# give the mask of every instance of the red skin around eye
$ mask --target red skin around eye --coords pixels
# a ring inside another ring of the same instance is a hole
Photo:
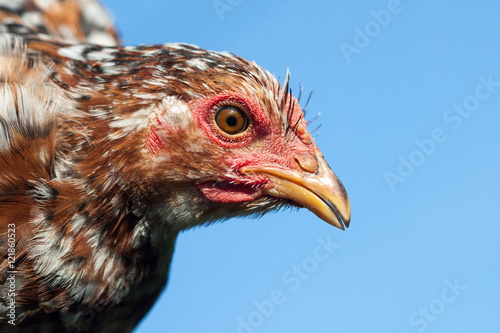
[[[212,140],[222,147],[229,148],[242,147],[251,142],[255,136],[262,132],[266,132],[270,125],[270,120],[268,116],[260,106],[252,98],[240,93],[223,93],[211,96],[198,101],[194,105],[194,116],[199,125]],[[226,101],[244,105],[249,116],[251,124],[249,131],[240,135],[229,136],[223,135],[219,129],[215,127],[213,121],[214,109],[217,104],[222,104]]]
[[[204,131],[209,138],[218,145],[225,148],[238,148],[250,144],[255,137],[268,133],[271,123],[269,117],[259,104],[250,97],[240,93],[222,93],[216,95],[207,97],[194,103],[193,107],[194,117],[198,124]],[[262,190],[258,183],[267,183],[265,179],[253,180],[248,184],[249,179],[244,180],[240,179],[244,183],[235,183],[231,181],[211,182],[200,184],[197,187],[205,196],[209,200],[222,203],[239,202],[253,200],[262,195]],[[223,105],[226,100],[228,104],[233,104],[242,106],[243,111],[247,113],[250,119],[250,128],[245,132],[240,135],[227,135],[221,132],[214,123],[213,118],[218,105]]]

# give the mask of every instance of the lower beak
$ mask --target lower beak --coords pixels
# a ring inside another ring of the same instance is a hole
[[[254,174],[261,174],[266,176],[272,180],[274,184],[271,188],[263,189],[263,193],[275,197],[293,200],[294,202],[307,208],[319,217],[330,224],[344,230],[344,226],[348,228],[350,221],[350,205],[348,197],[344,187],[340,181],[327,164],[323,157],[318,158],[319,165],[318,172],[315,174],[282,169],[274,167],[258,166],[254,167],[248,166],[241,169],[241,173]]]

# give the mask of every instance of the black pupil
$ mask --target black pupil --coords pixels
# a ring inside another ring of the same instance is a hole
[[[229,116],[226,120],[226,124],[231,127],[237,126],[236,125],[238,121],[236,117],[234,116]]]

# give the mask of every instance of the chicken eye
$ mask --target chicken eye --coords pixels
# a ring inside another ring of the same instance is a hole
[[[234,106],[222,106],[216,111],[215,116],[215,122],[220,129],[226,133],[231,135],[235,135],[243,132],[247,129],[248,125],[248,118],[246,113],[240,109]]]

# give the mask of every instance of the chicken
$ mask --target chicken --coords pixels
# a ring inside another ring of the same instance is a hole
[[[343,229],[350,221],[349,201],[343,186],[329,167],[310,134],[301,107],[289,90],[289,74],[282,85],[264,69],[235,55],[204,50],[193,45],[175,44],[119,48],[117,35],[104,11],[92,0],[0,1],[0,279],[0,332],[130,332],[147,312],[165,287],[176,237],[180,231],[236,216],[253,216],[284,207],[306,207],[328,223]]]

